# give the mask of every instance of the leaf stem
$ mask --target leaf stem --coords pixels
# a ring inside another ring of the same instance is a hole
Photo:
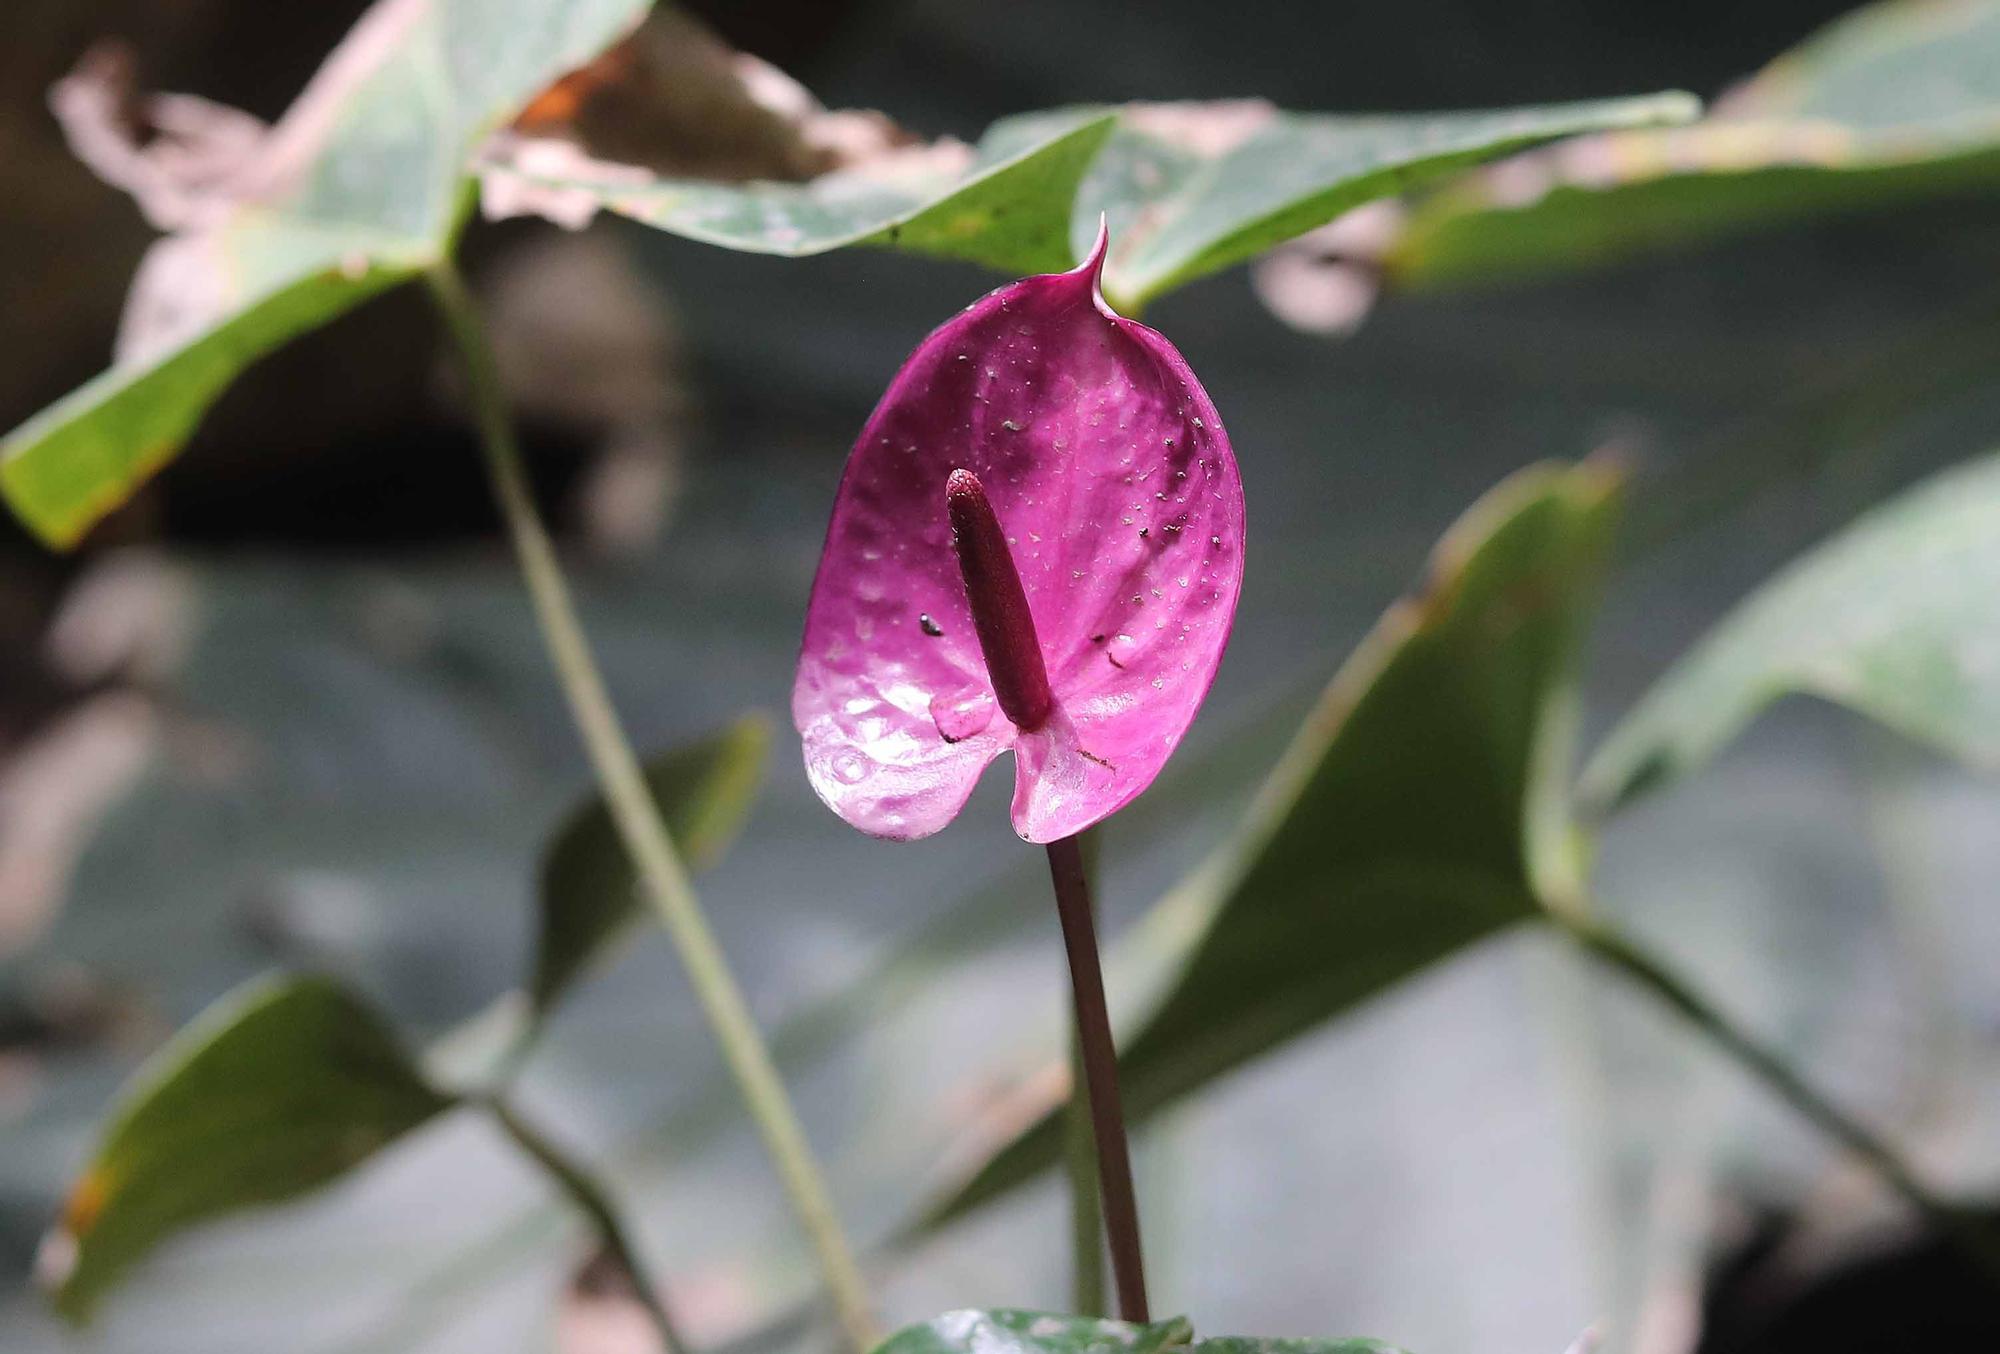
[[[657,1287],[650,1281],[633,1245],[603,1186],[580,1165],[568,1157],[537,1129],[525,1121],[507,1102],[497,1096],[486,1099],[484,1105],[515,1144],[546,1171],[595,1228],[607,1252],[627,1275],[636,1297],[659,1336],[666,1354],[687,1354],[688,1347],[680,1335]]]
[[[575,610],[552,542],[533,500],[484,328],[456,267],[444,260],[425,275],[462,364],[495,497],[520,562],[537,620],[615,825],[641,879],[642,890],[680,954],[692,988],[813,1248],[849,1342],[858,1354],[871,1350],[878,1336],[862,1278],[804,1132],[758,1028],[705,916],[622,727]]]
[[[1104,1216],[1121,1319],[1135,1323],[1149,1322],[1136,1198],[1117,1077],[1118,1069],[1096,938],[1091,893],[1078,839],[1073,835],[1050,843],[1046,847],[1072,981],[1076,1039],[1083,1071],[1082,1088],[1072,1087],[1073,1102],[1081,1088],[1087,1095],[1094,1137]]]
[[[2000,1277],[2000,1255],[1974,1215],[1930,1191],[1892,1145],[1830,1101],[1803,1078],[1783,1056],[1740,1027],[1685,980],[1616,929],[1571,907],[1549,909],[1548,915],[1564,933],[1594,957],[1641,986],[1701,1032],[1831,1140],[1867,1164],[1886,1185],[1986,1271]]]

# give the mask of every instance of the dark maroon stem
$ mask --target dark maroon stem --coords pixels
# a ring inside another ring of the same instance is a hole
[[[1025,593],[1003,530],[979,480],[968,470],[956,469],[948,478],[946,496],[954,542],[967,592],[972,618],[1000,710],[1022,731],[1034,731],[1046,723],[1054,704],[1042,653]]]
[[[1078,841],[1073,835],[1047,844],[1047,851],[1072,981],[1077,1032],[1096,1145],[1105,1222],[1120,1315],[1125,1321],[1143,1323],[1150,1321],[1144,1277],[1137,1205],[1118,1082],[1118,1068],[1101,971],[1089,883]]]
[[[1117,1077],[1117,1063],[1101,971],[1088,878],[1076,836],[1046,845],[1070,972],[1084,1085],[1071,1094],[1087,1093],[1097,1154],[1103,1210],[1121,1318],[1133,1322],[1148,1322],[1137,1207]],[[973,621],[1000,710],[1023,732],[1040,728],[1053,712],[1054,702],[1033,618],[1004,532],[979,480],[968,470],[955,469],[947,481],[947,506]]]

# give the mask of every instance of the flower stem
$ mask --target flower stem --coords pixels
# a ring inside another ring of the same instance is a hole
[[[1110,1315],[1106,1305],[1103,1218],[1100,1180],[1089,1104],[1085,1090],[1087,1081],[1078,1026],[1072,1010],[1070,1022],[1070,1067],[1071,1093],[1066,1103],[1063,1122],[1064,1153],[1072,1229],[1072,1290],[1070,1311],[1078,1315],[1101,1317]],[[1077,836],[1086,884],[1097,876],[1099,835],[1094,827]]]
[[[574,1162],[503,1100],[494,1096],[483,1103],[509,1137],[547,1172],[595,1228],[606,1251],[627,1275],[635,1295],[659,1337],[665,1354],[687,1354],[688,1345],[682,1340],[660,1293],[650,1281],[604,1187],[580,1165]]]
[[[458,271],[447,260],[426,273],[430,290],[459,353],[497,505],[515,548],[544,640],[621,839],[642,881],[642,891],[680,953],[693,990],[812,1246],[849,1341],[858,1354],[871,1350],[878,1337],[861,1276],[804,1132],[756,1024],[704,914],[622,727],[575,610],[550,537],[533,500],[485,332]]]
[[[1100,1180],[1090,1107],[1085,1090],[1086,1074],[1080,1037],[1072,1019],[1070,1046],[1071,1093],[1065,1107],[1063,1126],[1064,1151],[1072,1234],[1072,1266],[1071,1311],[1076,1315],[1106,1317],[1103,1217]]]
[[[1095,932],[1092,901],[1078,838],[1071,836],[1049,843],[1046,847],[1072,981],[1076,1037],[1092,1121],[1105,1222],[1121,1319],[1137,1323],[1149,1322],[1135,1192],[1117,1078],[1117,1064]]]
[[[1827,1136],[1868,1165],[1882,1181],[1987,1272],[2000,1276],[2000,1253],[1975,1216],[1930,1191],[1893,1146],[1831,1102],[1797,1073],[1783,1056],[1744,1031],[1685,980],[1612,927],[1571,908],[1551,908],[1548,914],[1561,930],[1590,954],[1641,986],[1689,1022]]]

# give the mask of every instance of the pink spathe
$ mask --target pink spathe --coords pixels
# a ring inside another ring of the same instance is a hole
[[[1017,755],[1013,826],[1029,842],[1052,842],[1100,822],[1149,786],[1190,725],[1214,678],[1229,636],[1241,583],[1244,507],[1237,465],[1218,415],[1180,353],[1158,332],[1110,311],[1097,286],[1107,241],[1102,232],[1089,260],[1074,272],[1028,278],[991,293],[932,333],[905,363],[859,437],[845,468],[809,606],[792,706],[810,778],[819,795],[848,822],[873,835],[906,840],[937,832],[959,812],[988,763],[1011,747]],[[1018,730],[996,702],[953,544],[946,483],[959,468],[977,476],[1013,554],[1055,705],[1039,729]]]

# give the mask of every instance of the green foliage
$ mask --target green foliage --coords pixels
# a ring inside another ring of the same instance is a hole
[[[429,266],[451,248],[461,214],[465,165],[474,146],[554,77],[588,60],[642,15],[647,0],[378,0],[240,172],[244,196],[218,206],[219,220],[156,243],[138,283],[163,291],[142,313],[170,304],[173,314],[148,333],[127,333],[127,352],[114,368],[29,421],[0,442],[0,487],[23,522],[52,545],[68,545],[175,456],[212,400],[254,359]]]
[[[925,158],[866,164],[801,183],[758,182],[734,184],[688,179],[658,179],[636,186],[616,175],[603,180],[522,175],[538,188],[594,196],[605,208],[677,235],[736,250],[800,258],[852,246],[872,246],[975,262],[1009,273],[1052,272],[1071,268],[1068,222],[1078,183],[1114,125],[1115,118],[1103,112],[1080,112],[1026,124],[1016,121],[999,123],[982,139],[970,165],[945,167]]]
[[[1672,668],[1609,738],[1585,778],[1588,797],[1602,808],[1616,807],[1648,787],[1689,772],[1710,757],[1769,703],[1787,693],[1808,693],[1852,708],[1978,766],[2000,768],[2000,540],[2000,455],[1989,455],[1939,475],[1881,505],[1783,571],[1736,608],[1699,647]]]
[[[876,1354],[969,1354],[974,1348],[988,1354],[1160,1354],[1190,1344],[1193,1330],[1184,1318],[1141,1326],[1097,1318],[1008,1309],[956,1311],[898,1331],[879,1346]]]
[[[1333,680],[1235,834],[1206,866],[1160,904],[1143,928],[1179,936],[1180,968],[1124,1048],[1121,1066],[1128,1115],[1135,1121],[1504,927],[1540,914],[1530,841],[1551,737],[1558,736],[1579,633],[1594,600],[1615,510],[1617,479],[1601,466],[1525,470],[1484,496],[1439,543],[1422,591],[1392,608]],[[939,1224],[1017,1185],[1057,1158],[1061,1128],[1054,1110],[992,1155],[965,1187],[931,1212],[928,1223]]]
[[[238,269],[233,287],[238,306],[186,340],[146,359],[122,362],[37,414],[0,442],[0,489],[24,524],[52,545],[67,546],[175,457],[209,407],[244,368],[264,353],[331,320],[422,266],[420,258],[364,254],[365,266],[350,273],[337,258],[283,225],[246,225],[204,242]]]
[[[605,207],[666,231],[731,248],[799,257],[851,245],[883,246],[974,261],[1014,273],[1063,270],[1087,252],[1103,214],[1114,232],[1105,288],[1115,303],[1134,309],[1167,290],[1249,258],[1362,202],[1517,149],[1580,132],[1683,122],[1699,111],[1692,98],[1671,94],[1637,99],[1460,114],[1376,117],[1279,113],[1260,104],[1067,109],[1014,116],[989,129],[969,170],[949,170],[888,160],[830,174],[806,184],[758,183],[737,185],[663,179],[635,186],[616,165],[601,178],[526,176],[540,188],[594,197]]]
[[[1111,222],[1113,245],[1106,267],[1106,295],[1130,309],[1207,274],[1229,267],[1319,226],[1361,203],[1397,194],[1466,167],[1557,138],[1607,129],[1672,125],[1696,117],[1700,105],[1685,94],[1669,93],[1640,98],[1462,113],[1376,116],[1244,111],[1239,136],[1211,126],[1190,129],[1135,109],[1112,139],[1078,195],[1071,240],[1083,248],[1103,212]]]
[[[601,795],[593,795],[569,814],[552,839],[540,870],[539,935],[529,994],[538,1015],[550,1010],[577,977],[594,965],[640,914],[637,876]],[[689,868],[706,869],[722,856],[740,829],[757,794],[771,739],[770,721],[760,715],[750,715],[712,737],[676,749],[653,760],[646,768],[647,783]]]
[[[27,526],[51,544],[67,547],[179,452],[210,405],[259,356],[437,263],[453,249],[475,151],[489,133],[554,78],[586,62],[643,14],[644,0],[501,0],[379,0],[235,178],[240,194],[194,215],[202,225],[159,241],[137,281],[124,352],[114,368],[31,419],[0,443],[0,489]],[[636,184],[620,166],[600,178],[538,178],[498,161],[485,169],[573,199],[579,196],[662,229],[729,248],[797,257],[860,244],[971,261],[1016,274],[1067,268],[1106,212],[1116,234],[1106,290],[1130,309],[1182,283],[1241,261],[1363,202],[1518,148],[1579,132],[1686,121],[1696,109],[1685,95],[1483,113],[1396,117],[1277,114],[1260,106],[1247,136],[1184,127],[1170,136],[1135,111],[1128,127],[1106,108],[1040,113],[997,123],[965,166],[926,156],[888,156],[801,184],[654,179]]]
[[[1191,1325],[1182,1318],[1142,1325],[1092,1318],[1014,1310],[966,1310],[947,1313],[929,1322],[904,1328],[878,1347],[877,1354],[1163,1354],[1183,1350],[1207,1354],[1398,1354],[1392,1347],[1373,1340],[1264,1339],[1229,1337],[1195,1340]]]
[[[1769,66],[1717,104],[1709,117],[1687,129],[1625,132],[1589,139],[1451,186],[1421,207],[1382,262],[1390,284],[1415,289],[1577,269],[1762,226],[1938,196],[2000,191],[2000,8],[1979,0],[1888,0],[1845,18]]]
[[[989,130],[968,170],[866,164],[803,184],[722,184],[666,179],[636,186],[617,171],[599,179],[528,177],[541,188],[593,196],[606,208],[667,231],[731,248],[799,257],[851,245],[883,246],[979,262],[1011,273],[1060,270],[1088,251],[1102,214],[1110,220],[1114,242],[1104,285],[1114,304],[1135,310],[1157,295],[1253,256],[1364,202],[1518,149],[1581,132],[1682,123],[1699,111],[1688,95],[1670,94],[1636,99],[1444,115],[1360,116],[1280,113],[1260,105],[1064,109],[1009,117]]]
[[[431,1083],[371,1007],[331,980],[306,978],[261,982],[218,1003],[143,1069],[97,1154],[72,1190],[49,1254],[64,1258],[54,1294],[60,1311],[81,1321],[145,1253],[187,1226],[249,1206],[294,1198],[365,1163],[377,1150],[455,1102]],[[518,1008],[504,1003],[454,1033],[433,1054],[434,1071],[464,1060],[489,1071],[525,1046],[525,1035],[638,918],[635,874],[600,796],[576,806],[552,837],[541,866],[537,948],[525,1027]],[[674,749],[649,763],[646,779],[692,869],[707,868],[727,852],[756,797],[771,737],[769,720],[751,714],[709,738]]]
[[[373,1008],[329,980],[306,978],[259,982],[222,1000],[146,1064],[67,1200],[58,1230],[46,1243],[56,1306],[72,1320],[86,1320],[121,1275],[155,1246],[188,1226],[250,1206],[294,1198],[334,1180],[453,1104],[428,1084]]]

